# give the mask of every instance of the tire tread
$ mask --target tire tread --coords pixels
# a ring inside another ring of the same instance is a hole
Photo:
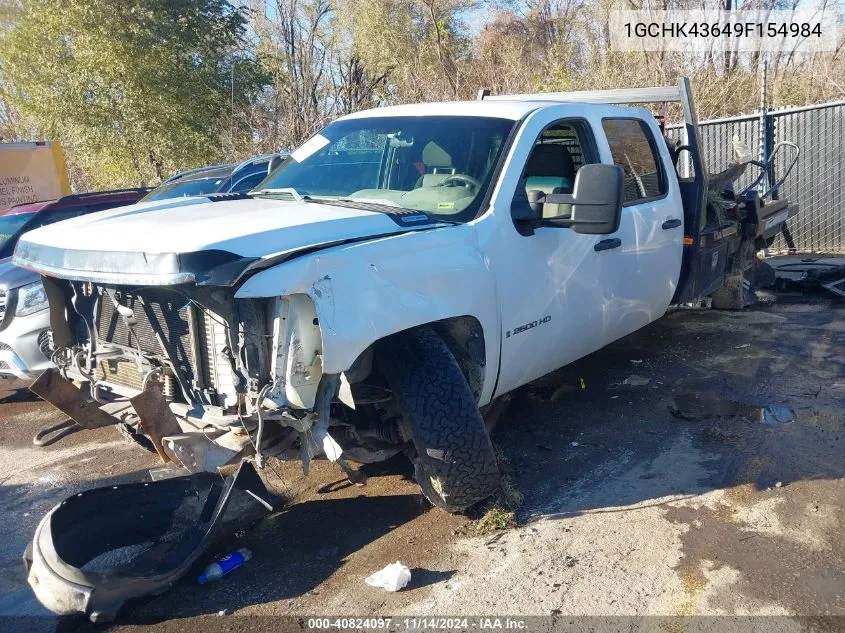
[[[462,372],[444,340],[429,327],[422,327],[392,335],[376,348],[377,361],[385,379],[396,395],[417,452],[415,471],[423,493],[433,504],[450,512],[461,511],[493,494],[499,487],[499,471],[495,453],[476,402]],[[431,479],[438,481],[445,497],[430,484]]]

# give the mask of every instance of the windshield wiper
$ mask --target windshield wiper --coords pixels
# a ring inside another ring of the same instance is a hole
[[[308,195],[302,195],[295,189],[291,187],[285,187],[283,188],[267,188],[252,192],[252,195],[276,195],[278,194],[291,196],[297,202],[311,199]]]
[[[323,204],[365,210],[390,214],[411,214],[415,213],[427,217],[430,221],[448,224],[460,224],[459,222],[443,219],[426,211],[404,207],[388,199],[368,199],[321,197],[315,197],[301,194],[291,187],[283,188],[268,188],[252,192],[251,195],[255,196],[268,195],[266,196],[285,195],[291,196],[296,201]]]
[[[395,202],[386,198],[364,198],[360,197],[356,198],[342,197],[336,199],[342,202],[348,202],[366,204],[385,206],[398,209],[408,209],[403,207]]]
[[[390,201],[390,204],[380,202],[349,198],[315,198],[307,197],[304,201],[314,203],[325,204],[342,207],[359,209],[389,214],[409,215],[416,214],[427,217],[429,221],[447,224],[461,224],[459,222],[443,219],[429,212],[422,210],[403,207]]]

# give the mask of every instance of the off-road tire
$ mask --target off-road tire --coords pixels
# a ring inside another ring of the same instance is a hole
[[[392,389],[402,416],[402,421],[416,451],[414,460],[415,476],[423,494],[432,504],[449,512],[460,512],[495,493],[501,483],[495,453],[476,402],[463,374],[443,339],[430,328],[420,327],[391,336],[376,345],[377,365],[388,385]]]

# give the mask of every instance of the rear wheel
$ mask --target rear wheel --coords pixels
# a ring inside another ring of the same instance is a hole
[[[462,372],[443,339],[427,326],[396,334],[381,342],[376,349],[378,367],[393,392],[405,426],[416,450],[414,461],[415,475],[422,492],[431,503],[450,512],[459,512],[488,497],[498,490],[500,481],[497,460],[477,404]]]

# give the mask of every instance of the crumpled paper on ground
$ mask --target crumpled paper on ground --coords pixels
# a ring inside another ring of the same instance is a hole
[[[366,578],[365,581],[368,585],[376,587],[381,587],[391,592],[396,592],[407,586],[411,579],[411,573],[408,567],[398,561],[390,564]]]

